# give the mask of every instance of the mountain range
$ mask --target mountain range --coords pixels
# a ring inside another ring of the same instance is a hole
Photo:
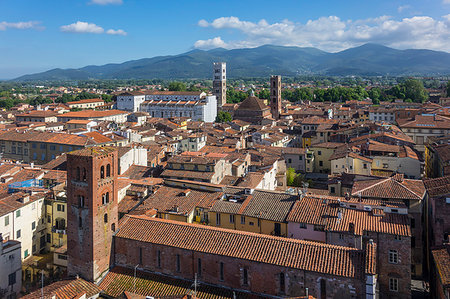
[[[430,50],[399,50],[376,44],[366,44],[361,46],[344,50],[336,53],[329,53],[316,48],[304,47],[293,47],[266,45],[255,48],[248,48],[228,50],[221,48],[209,50],[194,50],[178,55],[160,56],[129,61],[118,64],[109,64],[98,66],[93,65],[75,69],[53,69],[45,72],[21,76],[13,81],[87,80],[92,79],[177,79],[212,78],[212,62],[223,61],[227,63],[228,78],[251,77],[266,77],[273,74],[277,74],[285,76],[306,75],[349,76],[347,75],[374,76],[388,75],[392,76],[425,75],[450,75],[450,53]]]

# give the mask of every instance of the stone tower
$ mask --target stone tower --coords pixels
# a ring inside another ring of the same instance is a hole
[[[271,76],[270,81],[270,107],[273,119],[279,119],[279,118],[281,111],[281,76],[276,75],[278,76]]]
[[[67,205],[68,275],[78,275],[87,280],[96,282],[106,273],[110,266],[112,239],[114,233],[118,226],[118,204],[117,200],[118,188],[117,184],[118,162],[118,156],[117,149],[109,147],[92,147],[72,152],[67,155]]]
[[[216,96],[217,102],[218,111],[220,111],[222,107],[226,102],[226,63],[224,62],[214,62],[213,65],[213,94]]]

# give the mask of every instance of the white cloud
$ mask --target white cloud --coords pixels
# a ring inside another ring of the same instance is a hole
[[[122,0],[91,0],[90,4],[107,5],[112,4],[116,5],[120,5],[124,3],[123,2]]]
[[[17,22],[13,23],[2,21],[4,22],[0,22],[0,31],[4,31],[8,29],[42,29],[42,27],[39,27],[39,22],[32,21],[24,22]]]
[[[450,4],[450,0],[443,0],[443,2],[442,0],[443,4]]]
[[[400,14],[401,13],[406,10],[410,9],[412,7],[409,5],[402,5],[398,7],[397,10]]]
[[[116,30],[110,29],[106,31],[107,34],[114,35],[121,35],[126,36],[127,34],[128,33],[121,29]]]
[[[243,40],[237,40],[225,41],[218,37],[206,40],[198,40],[193,47],[206,49],[216,47],[234,48],[255,47],[265,44],[283,45],[287,46],[316,47],[328,51],[337,51],[366,43],[378,43],[397,48],[425,48],[439,50],[450,51],[450,14],[438,19],[426,16],[417,16],[395,20],[389,16],[382,16],[375,18],[355,20],[342,20],[336,16],[321,17],[314,20],[309,20],[305,23],[295,23],[288,20],[270,24],[264,18],[258,22],[243,21],[234,16],[217,18],[211,22],[200,20],[197,24],[202,27],[208,27],[219,30],[231,29],[246,36]]]
[[[124,30],[120,29],[116,30],[112,29],[109,29],[105,31],[105,29],[93,23],[84,22],[80,21],[76,21],[78,22],[67,25],[61,26],[60,29],[62,32],[77,33],[84,33],[101,34],[105,33],[111,35],[120,35],[124,36],[128,34]]]
[[[204,49],[211,49],[220,47],[227,48],[228,48],[228,45],[220,38],[222,37],[216,37],[211,39],[205,40],[198,40],[194,45],[195,48]]]
[[[100,34],[104,32],[104,29],[96,24],[79,21],[78,22],[67,25],[65,25],[60,27],[61,31],[65,32],[78,33],[89,33]]]

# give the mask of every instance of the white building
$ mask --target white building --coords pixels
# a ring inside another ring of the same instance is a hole
[[[131,111],[135,112],[140,111],[149,113],[149,116],[165,118],[174,117],[187,117],[193,120],[198,120],[206,122],[214,122],[217,115],[217,101],[215,96],[208,95],[204,92],[154,91],[146,91],[145,93],[139,92],[128,92],[120,94],[117,98],[117,109]]]
[[[141,111],[148,112],[151,117],[159,117],[163,118],[176,117],[187,117],[195,121],[214,122],[217,115],[217,104],[216,97],[202,92],[187,92],[165,91],[152,91],[145,94],[145,102],[141,104]]]
[[[143,102],[145,101],[145,97],[146,97],[144,93],[137,91],[133,91],[129,92],[124,92],[117,96],[117,109],[122,110],[135,112],[140,111],[140,107]]]
[[[394,109],[378,108],[373,108],[369,110],[369,121],[380,122],[395,123],[395,113]]]
[[[11,240],[4,241],[0,233],[0,295],[3,298],[17,298],[21,289],[22,283],[21,270],[21,244],[19,241]]]
[[[119,174],[121,175],[128,170],[130,166],[134,164],[134,165],[147,166],[147,150],[144,148],[134,147],[124,148],[126,147],[121,147],[119,153]]]
[[[13,240],[20,241],[22,252],[21,256],[24,260],[31,255],[39,252],[40,248],[45,248],[46,241],[44,211],[44,193],[37,193],[32,195],[21,192],[9,194],[0,199],[2,206],[0,213],[0,234],[2,234],[4,240]]]
[[[205,135],[201,133],[190,134],[187,138],[181,140],[180,145],[180,150],[184,152],[185,151],[191,151],[196,152],[198,151],[206,145],[206,141],[207,139],[206,135]]]

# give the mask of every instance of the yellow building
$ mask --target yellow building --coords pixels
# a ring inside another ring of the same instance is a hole
[[[280,192],[257,190],[243,188],[227,187],[225,190],[225,195],[223,199],[215,202],[209,211],[209,225],[219,227],[271,235],[283,236],[287,237],[287,225],[286,218],[298,196]]]
[[[66,231],[67,221],[67,202],[66,193],[64,189],[65,184],[61,184],[54,187],[52,192],[50,196],[46,199],[45,204],[45,221],[47,226],[46,243],[47,241],[46,249],[52,252],[59,248],[60,248],[67,244],[67,235]]]

